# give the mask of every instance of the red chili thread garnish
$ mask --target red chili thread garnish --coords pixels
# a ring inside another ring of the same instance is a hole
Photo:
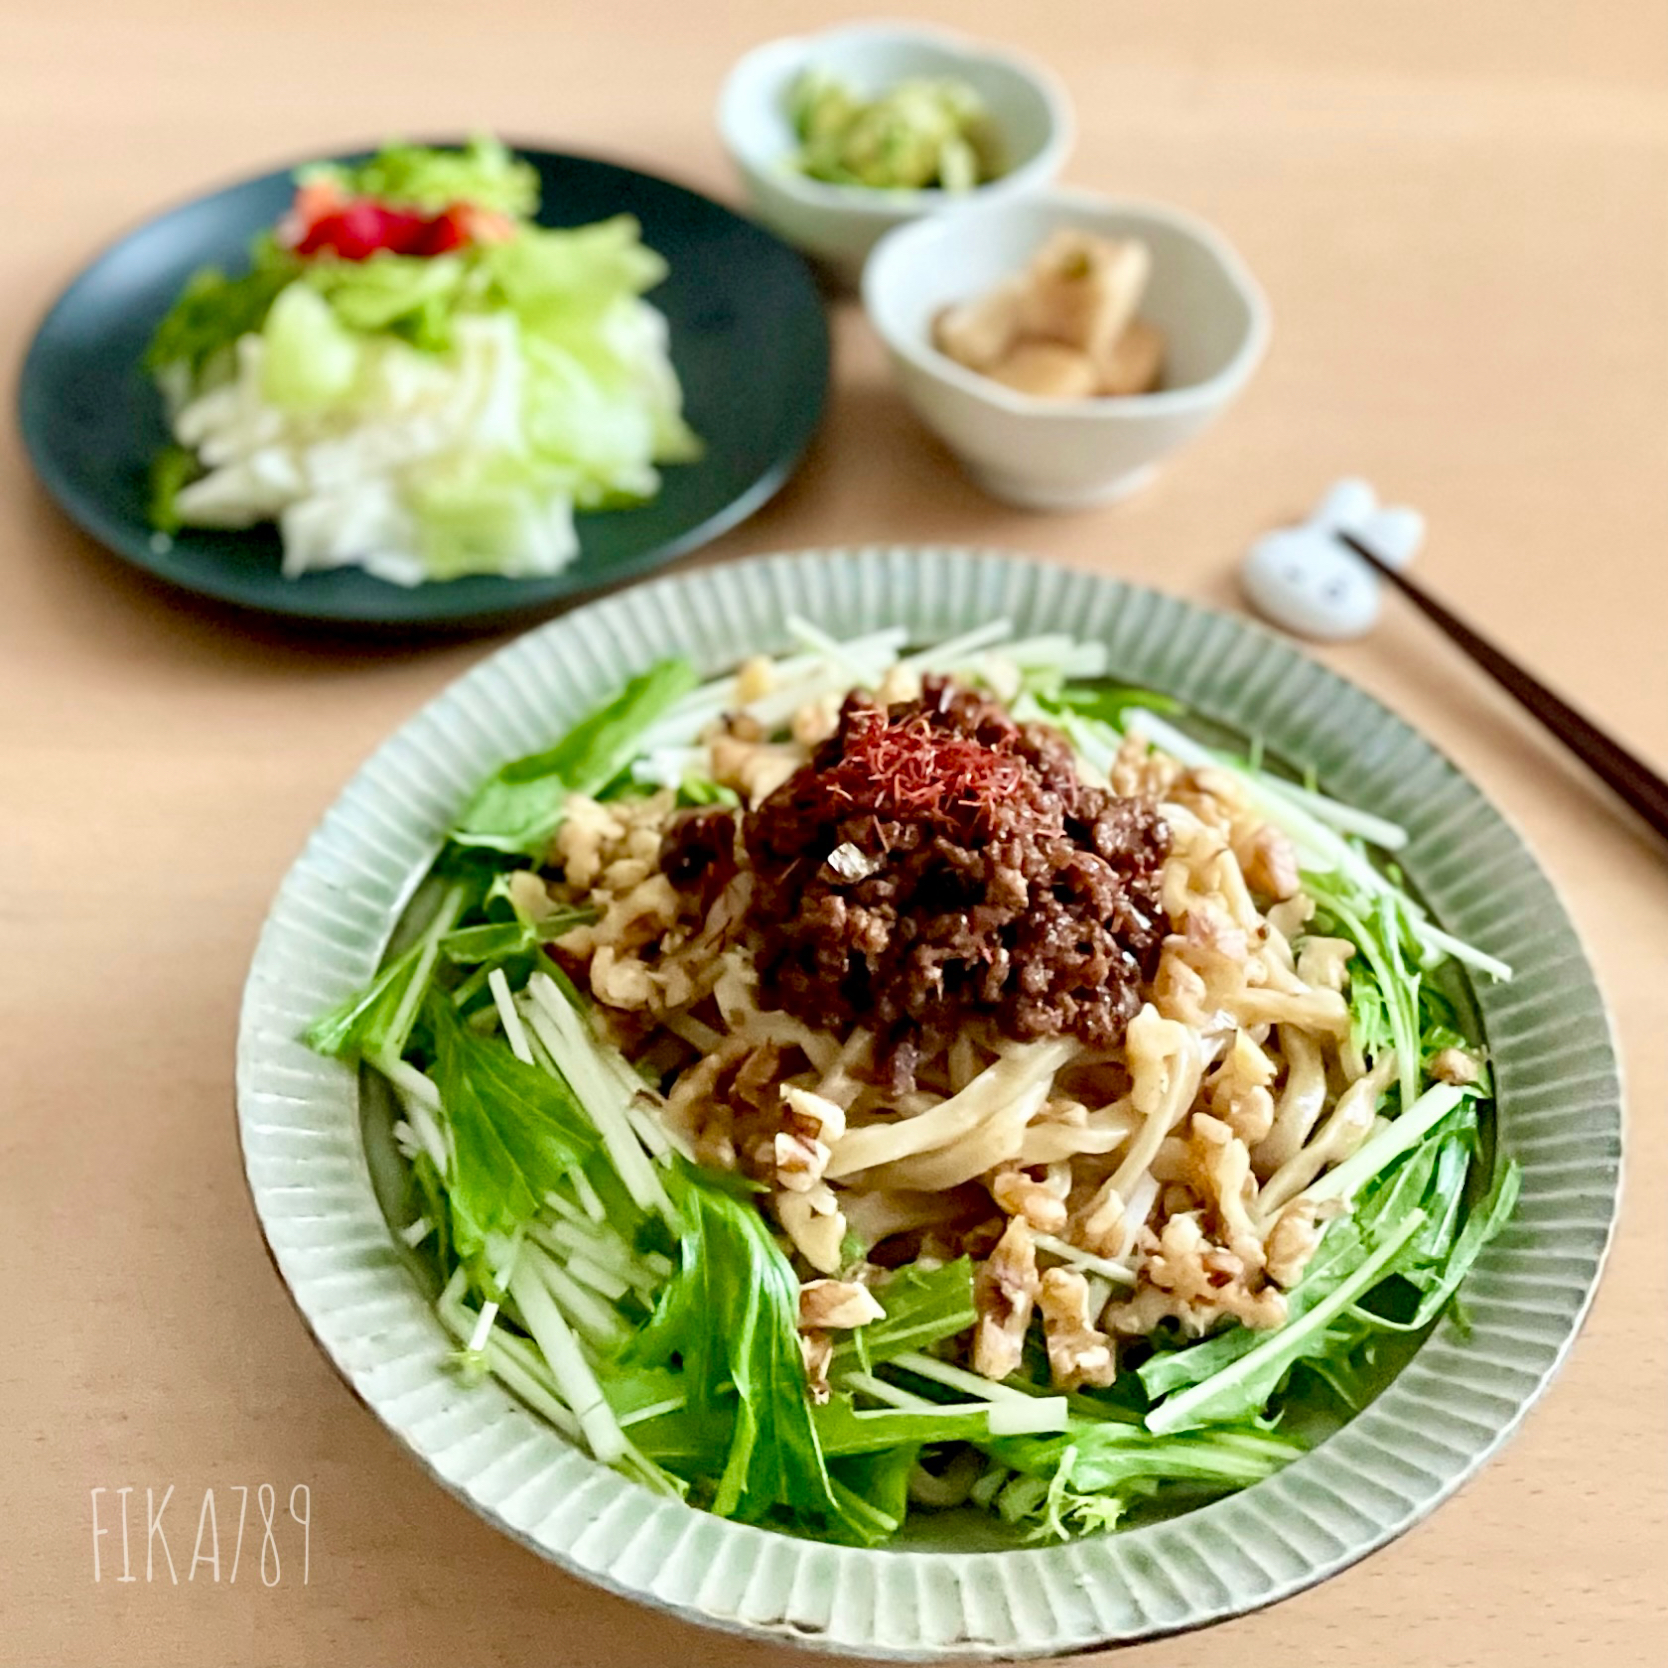
[[[915,819],[948,814],[957,809],[975,813],[1018,792],[1027,778],[1026,762],[1015,752],[1015,735],[1005,734],[988,743],[933,723],[929,715],[919,711],[894,719],[877,710],[852,716],[839,762],[822,774],[821,786],[829,796],[879,815]]]

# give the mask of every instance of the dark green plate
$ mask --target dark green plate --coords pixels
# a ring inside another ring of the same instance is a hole
[[[481,575],[405,589],[352,568],[283,579],[275,527],[229,532],[188,529],[166,547],[155,541],[146,517],[149,462],[167,440],[160,397],[139,364],[148,340],[190,273],[208,263],[238,269],[253,235],[273,225],[293,191],[288,168],[229,187],[162,214],[107,249],[71,283],[43,321],[25,361],[20,387],[20,428],[39,478],[70,518],[112,551],[171,584],[236,605],[303,619],[368,625],[451,626],[500,621],[644,572],[708,542],[759,508],[792,473],[821,415],[828,374],[828,331],[821,299],[805,262],[775,237],[706,197],[662,179],[599,160],[516,146],[540,173],[545,225],[578,225],[626,211],[639,218],[645,241],[668,261],[671,275],[649,297],[669,318],[672,357],[684,388],[688,418],[706,445],[700,462],[666,468],[659,497],[639,508],[578,517],[581,554],[556,576],[514,580]]]

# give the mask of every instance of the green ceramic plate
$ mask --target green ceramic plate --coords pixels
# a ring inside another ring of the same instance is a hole
[[[1512,1431],[1563,1358],[1585,1313],[1609,1243],[1620,1181],[1620,1088],[1606,1011],[1562,904],[1520,838],[1454,766],[1377,702],[1263,631],[1149,591],[1015,559],[942,549],[867,549],[771,558],[663,580],[567,615],[502,650],[433,701],[372,758],[329,813],[285,882],[261,938],[245,993],[238,1053],[239,1117],[249,1183],[270,1250],[310,1329],[354,1390],[442,1483],[515,1538],[582,1577],[688,1619],[878,1659],[1041,1655],[1194,1627],[1269,1603],[1321,1580],[1399,1535],[1456,1489]],[[1108,643],[1114,675],[1181,696],[1204,718],[1263,737],[1274,754],[1314,768],[1328,791],[1408,827],[1407,875],[1446,926],[1513,963],[1513,982],[1475,991],[1498,1082],[1497,1143],[1523,1166],[1521,1204],[1462,1289],[1471,1332],[1442,1320],[1366,1409],[1273,1479],[1192,1512],[1072,1545],[987,1551],[949,1522],[924,1545],[877,1551],[822,1545],[720,1520],[650,1494],[592,1462],[492,1382],[467,1388],[445,1366],[450,1346],[378,1203],[378,1112],[351,1071],[313,1056],[295,1039],[305,1023],[369,978],[444,829],[476,780],[507,758],[544,746],[628,675],[664,654],[686,653],[715,673],[752,649],[781,650],[790,612],[843,636],[897,622],[927,641],[1005,616],[1023,633],[1062,630]]]
[[[68,516],[113,552],[171,584],[233,604],[291,617],[361,626],[488,625],[639,574],[710,541],[760,507],[791,475],[820,417],[828,376],[828,335],[822,302],[805,262],[782,242],[732,211],[674,183],[599,160],[516,146],[540,173],[543,224],[579,225],[624,212],[639,218],[646,242],[668,260],[671,275],[649,297],[670,319],[672,357],[684,387],[688,417],[707,447],[700,462],[666,469],[661,494],[645,507],[578,517],[581,553],[569,568],[550,578],[511,580],[486,575],[404,589],[352,568],[282,579],[277,533],[269,526],[238,533],[188,529],[167,548],[156,545],[146,515],[149,463],[167,439],[160,399],[139,363],[152,333],[192,271],[209,263],[236,270],[253,235],[271,226],[288,205],[293,186],[288,168],[231,186],[158,216],[105,251],[70,284],[41,325],[25,361],[19,392],[21,430],[38,475]]]

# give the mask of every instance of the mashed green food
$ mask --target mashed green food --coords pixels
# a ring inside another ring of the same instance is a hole
[[[885,190],[934,188],[963,192],[996,178],[1002,172],[994,130],[979,95],[967,83],[953,78],[905,80],[873,99],[862,98],[841,81],[821,71],[807,70],[796,80],[790,98],[790,114],[800,146],[792,164],[807,177],[834,184]]]

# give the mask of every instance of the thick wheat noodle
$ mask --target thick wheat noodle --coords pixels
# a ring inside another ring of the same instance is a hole
[[[824,1173],[832,1180],[944,1147],[966,1138],[1021,1095],[1039,1088],[1032,1114],[1044,1104],[1054,1074],[1075,1050],[1075,1042],[1058,1040],[1017,1046],[980,1074],[966,1089],[913,1118],[849,1129],[836,1146]]]
[[[1255,933],[1263,921],[1247,888],[1239,860],[1230,847],[1220,853],[1210,866],[1209,874],[1218,895],[1226,904],[1233,919],[1250,933]]]
[[[1396,1077],[1397,1059],[1393,1049],[1380,1056],[1369,1073],[1352,1083],[1339,1098],[1329,1117],[1316,1130],[1312,1139],[1275,1171],[1261,1187],[1256,1200],[1256,1214],[1265,1227],[1282,1207],[1306,1188],[1324,1169],[1346,1157],[1367,1137],[1378,1101]]]
[[[1306,1032],[1294,1026],[1281,1025],[1278,1034],[1287,1069],[1286,1081],[1277,1102],[1274,1122],[1268,1135],[1252,1150],[1253,1166],[1261,1173],[1272,1173],[1299,1151],[1308,1138],[1324,1107],[1327,1087],[1321,1048]]]
[[[1349,1027],[1348,1008],[1342,996],[1336,991],[1310,989],[1301,993],[1274,991],[1264,987],[1244,986],[1226,996],[1223,1005],[1243,1026],[1266,1023],[1295,1026],[1304,1030],[1318,1032],[1340,1039],[1347,1035]]]
[[[1129,1187],[1148,1169],[1163,1139],[1190,1109],[1197,1095],[1204,1067],[1204,1053],[1198,1033],[1190,1033],[1182,1049],[1171,1056],[1171,1076],[1163,1095],[1147,1118],[1117,1170],[1105,1186],[1102,1196],[1114,1192],[1127,1199]]]
[[[1091,1114],[1085,1124],[1077,1125],[1047,1121],[1035,1121],[1025,1130],[1018,1161],[1027,1168],[1040,1164],[1056,1163],[1073,1157],[1110,1154],[1131,1138],[1144,1122],[1126,1099]]]
[[[1046,1102],[1050,1085],[1048,1075],[1003,1100],[993,1113],[962,1137],[906,1159],[879,1166],[870,1173],[872,1184],[893,1189],[945,1190],[969,1181],[1017,1158],[1026,1126]]]
[[[816,1092],[849,1111],[861,1091],[861,1086],[851,1073],[871,1057],[873,1037],[866,1029],[858,1028],[846,1038],[834,1063],[821,1074]]]

